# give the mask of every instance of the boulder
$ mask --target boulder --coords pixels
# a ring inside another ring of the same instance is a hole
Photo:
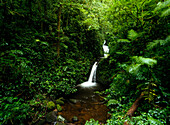
[[[55,110],[50,112],[46,115],[45,119],[46,117],[46,122],[51,123],[58,121],[57,120],[57,110]]]

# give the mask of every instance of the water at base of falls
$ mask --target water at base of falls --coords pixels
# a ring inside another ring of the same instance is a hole
[[[92,87],[97,85],[97,83],[95,82],[91,82],[87,81],[87,82],[82,83],[77,86],[86,87]]]
[[[79,86],[77,89],[79,90],[75,93],[74,93],[68,97],[67,96],[67,100],[65,103],[62,107],[63,111],[58,113],[63,116],[69,123],[73,123],[75,125],[83,125],[85,124],[87,120],[93,119],[98,120],[100,124],[102,124],[106,123],[106,120],[110,117],[108,113],[109,109],[107,107],[103,102],[104,102],[104,99],[100,96],[94,92],[97,91],[101,91],[105,89],[105,86],[101,86],[100,84],[95,85],[97,86],[89,87],[85,87]],[[78,119],[78,121],[73,121],[73,118],[76,116]]]

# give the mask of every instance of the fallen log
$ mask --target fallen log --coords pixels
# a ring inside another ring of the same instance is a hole
[[[140,103],[140,100],[143,98],[144,94],[145,93],[141,93],[141,94],[136,100],[126,114],[126,116],[132,117],[137,109]],[[124,125],[131,125],[126,121],[125,120]]]

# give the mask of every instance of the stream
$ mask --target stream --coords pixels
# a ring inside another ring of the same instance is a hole
[[[67,102],[63,105],[62,110],[63,111],[58,113],[63,116],[69,123],[72,123],[76,125],[84,125],[87,119],[88,120],[93,119],[97,120],[102,124],[104,124],[109,117],[108,112],[109,110],[106,105],[103,104],[103,100],[104,101],[99,95],[94,92],[98,90],[100,91],[103,90],[103,87],[97,84],[97,86],[88,88],[79,87],[77,93],[74,94],[68,97]],[[74,120],[74,117],[78,118],[76,119],[78,120]]]
[[[100,62],[95,62],[92,67],[88,81],[82,83],[77,85],[76,88],[77,88],[77,92],[70,95],[69,95],[65,98],[66,100],[63,106],[62,107],[62,111],[57,113],[59,114],[58,115],[63,117],[67,122],[73,125],[83,125],[85,124],[87,120],[93,119],[97,121],[99,121],[100,124],[102,124],[106,123],[106,120],[109,119],[109,115],[108,113],[109,109],[107,107],[104,103],[104,99],[100,95],[95,92],[98,91],[102,91],[106,89],[106,87],[101,84],[98,84],[96,81],[96,77],[97,67],[99,63]],[[100,57],[103,58],[107,58],[109,55],[109,49],[107,45],[105,40],[103,44],[104,57]],[[55,113],[54,115],[53,113],[54,121],[56,118]],[[52,123],[56,125],[56,121]],[[52,117],[49,118],[52,119]]]
[[[109,117],[108,112],[109,110],[106,105],[103,104],[104,99],[94,92],[97,91],[101,91],[105,89],[105,87],[100,84],[96,83],[96,74],[97,70],[98,62],[95,62],[92,67],[88,81],[85,82],[78,85],[77,87],[78,91],[75,93],[69,96],[66,102],[63,106],[62,109],[63,109],[61,113],[60,111],[59,115],[63,116],[68,122],[68,123],[72,123],[78,125],[83,125],[85,124],[87,120],[94,119],[99,121],[101,123],[99,124],[104,124]],[[102,58],[106,58],[108,57],[109,49],[107,45],[106,46],[106,41],[104,41],[103,45],[104,57]]]

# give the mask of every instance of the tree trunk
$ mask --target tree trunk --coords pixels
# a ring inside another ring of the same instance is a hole
[[[144,93],[141,93],[141,94],[136,100],[126,114],[126,116],[132,117],[137,109],[140,103],[140,102],[144,95]],[[128,121],[124,122],[124,125],[131,125],[127,122]]]
[[[58,33],[57,46],[57,55],[59,58],[60,52],[60,38],[59,40],[60,36],[60,27],[61,23],[60,25],[61,15],[61,11],[62,5],[60,5],[58,15],[58,28],[57,26]]]

